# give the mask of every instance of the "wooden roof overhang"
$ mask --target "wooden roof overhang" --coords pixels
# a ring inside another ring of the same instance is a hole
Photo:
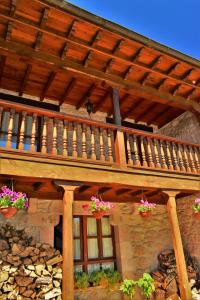
[[[200,114],[200,62],[176,51],[170,49],[110,22],[97,17],[63,1],[55,0],[34,0],[30,1],[24,0],[0,0],[0,88],[15,91],[21,96],[26,94],[38,97],[42,101],[48,99],[57,100],[60,104],[65,103],[72,104],[78,109],[84,106],[88,98],[94,103],[94,109],[112,115],[112,105],[110,87],[120,88],[120,108],[123,119],[130,118],[138,122],[144,122],[149,125],[154,124],[160,127],[187,110]]]

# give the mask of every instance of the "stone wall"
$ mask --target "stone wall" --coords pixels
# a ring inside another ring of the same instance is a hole
[[[160,133],[164,135],[170,136],[193,143],[196,143],[200,144],[200,124],[195,115],[190,112],[186,112],[166,125],[162,128],[158,130],[158,133]]]

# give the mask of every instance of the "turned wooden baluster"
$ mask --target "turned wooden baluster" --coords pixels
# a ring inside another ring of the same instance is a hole
[[[162,140],[160,140],[160,145],[161,153],[162,167],[163,169],[167,169],[166,161],[165,156],[164,149],[164,145]]]
[[[192,151],[192,147],[190,146],[188,146],[188,155],[191,165],[191,172],[196,173],[197,173],[197,170],[196,170],[193,156]]]
[[[180,172],[181,171],[185,172],[186,170],[184,164],[183,158],[182,155],[182,151],[181,146],[182,145],[178,144],[178,149],[177,147],[178,153],[177,151],[178,155],[180,168]]]
[[[43,130],[42,134],[41,147],[41,153],[47,153],[47,127],[48,117],[44,117],[43,120]]]
[[[77,147],[77,125],[74,121],[73,128],[72,143],[72,155],[73,157],[77,157],[78,156]]]
[[[12,145],[12,134],[14,122],[14,114],[15,112],[12,108],[10,111],[10,115],[8,127],[7,141],[6,145],[6,149],[10,149]]]
[[[166,142],[166,150],[167,154],[168,166],[169,170],[173,170],[174,168],[173,167],[171,155],[170,148],[171,145],[170,142]]]
[[[58,127],[58,120],[54,119],[53,122],[53,134],[52,145],[52,149],[51,153],[55,155],[57,154],[57,150],[58,144],[57,146],[58,142],[57,144]]]
[[[82,157],[86,159],[87,157],[86,141],[86,124],[83,124],[82,127]]]
[[[147,138],[147,151],[149,163],[149,166],[153,168],[155,167],[153,160],[152,152],[151,143],[151,139],[149,138]]]
[[[180,168],[178,162],[178,158],[177,157],[178,153],[176,153],[175,143],[172,143],[172,152],[174,160],[174,168],[176,171],[180,171]]]
[[[141,137],[141,148],[142,158],[143,164],[141,164],[145,167],[149,166],[148,165],[146,158],[145,145],[144,139],[145,141],[145,139],[142,135]]]
[[[127,140],[127,153],[128,161],[128,165],[131,165],[132,167],[133,163],[133,162],[131,154],[131,147],[129,134],[128,133],[126,134]]]
[[[95,147],[95,139],[94,132],[94,128],[95,127],[91,126],[91,158],[92,160],[96,160]]]
[[[188,159],[185,146],[186,145],[182,145],[182,149],[183,151],[182,150],[183,159],[184,163],[185,161],[186,171],[190,173],[191,172],[191,168],[190,168]]]
[[[101,161],[105,161],[104,144],[103,137],[103,130],[104,129],[100,128],[100,159]]]
[[[155,138],[153,143],[154,149],[155,159],[156,165],[155,163],[156,167],[157,168],[161,168],[161,166],[159,156],[158,149],[159,143]]]
[[[195,161],[195,165],[197,170],[197,173],[200,173],[200,165],[198,157],[198,152],[196,151],[198,151],[195,146],[193,149]]]
[[[36,150],[36,144],[35,146],[36,138],[36,129],[37,115],[35,114],[33,114],[32,121],[32,126],[31,135],[30,148],[30,152],[35,152]]]
[[[24,148],[24,140],[25,126],[26,116],[26,112],[22,112],[22,116],[21,125],[19,136],[19,143],[18,148],[19,150],[23,150]]]
[[[111,135],[111,131],[109,128],[108,130],[108,160],[111,162],[113,162],[112,145]]]
[[[135,159],[135,165],[137,166],[141,166],[141,163],[139,158],[139,154],[137,140],[137,138],[134,134],[133,139],[133,148]]]
[[[63,123],[63,154],[64,156],[68,156],[68,141],[67,137],[68,125],[68,121],[64,120]]]

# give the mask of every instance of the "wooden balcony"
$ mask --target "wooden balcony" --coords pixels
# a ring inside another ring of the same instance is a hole
[[[0,128],[0,149],[4,151],[20,152],[41,157],[41,156],[49,158],[56,157],[60,159],[74,160],[86,162],[94,164],[107,165],[123,168],[131,168],[157,170],[173,173],[192,174],[199,174],[200,170],[200,145],[192,144],[172,138],[160,135],[99,122],[88,119],[79,118],[61,113],[0,100],[1,127]]]

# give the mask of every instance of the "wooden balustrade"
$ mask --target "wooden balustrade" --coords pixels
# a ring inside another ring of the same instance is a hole
[[[116,164],[121,167],[144,168],[174,172],[200,174],[200,145],[189,143],[172,138],[119,126],[103,123],[88,119],[81,118],[47,110],[14,103],[8,101],[0,100],[0,145],[1,149],[22,151],[33,154],[41,153],[43,155],[77,159],[86,161],[88,160],[105,164]]]

